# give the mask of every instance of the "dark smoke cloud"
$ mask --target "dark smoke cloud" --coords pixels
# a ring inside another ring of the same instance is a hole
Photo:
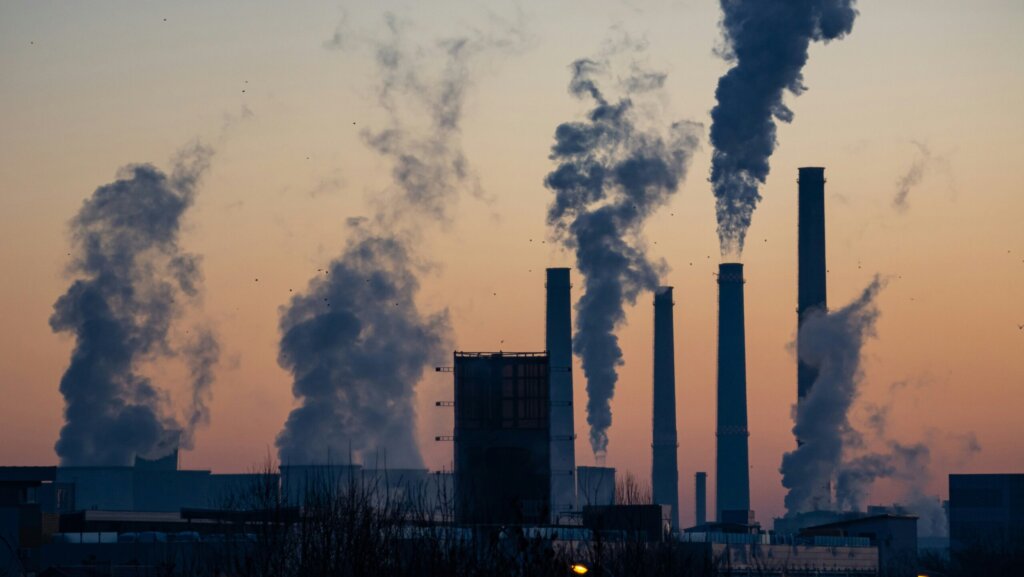
[[[178,153],[170,176],[149,164],[132,165],[122,168],[116,181],[97,188],[70,224],[76,254],[69,270],[76,278],[65,294],[57,300],[49,323],[54,331],[71,333],[76,339],[70,365],[61,380],[60,389],[65,399],[65,423],[55,448],[63,465],[130,465],[136,456],[155,458],[166,456],[179,446],[190,449],[195,428],[209,421],[208,400],[219,348],[211,330],[198,327],[198,338],[179,347],[174,329],[190,306],[197,304],[201,282],[199,257],[182,251],[178,242],[183,215],[193,203],[198,180],[208,166],[212,150],[196,144]],[[179,423],[172,410],[169,393],[141,373],[139,366],[178,356],[185,358],[191,378],[192,401],[184,424]]]
[[[831,501],[828,489],[843,463],[845,445],[851,441],[859,444],[860,438],[850,425],[849,411],[857,396],[862,377],[861,352],[867,338],[875,335],[874,327],[879,313],[874,301],[885,283],[877,276],[857,299],[843,308],[833,312],[818,311],[809,316],[801,327],[798,355],[802,361],[818,369],[818,377],[808,395],[794,409],[795,423],[793,432],[802,443],[797,449],[784,455],[780,471],[783,476],[783,484],[788,490],[785,500],[787,511],[792,514],[827,507]],[[881,467],[883,463],[864,462],[862,469],[866,472],[873,471],[872,466]]]
[[[477,186],[462,149],[460,125],[467,92],[472,83],[474,59],[494,50],[510,49],[512,43],[503,36],[482,34],[443,40],[429,46],[407,46],[402,23],[394,16],[386,15],[387,41],[369,40],[353,32],[338,32],[330,47],[348,47],[349,41],[336,41],[346,34],[352,44],[370,43],[380,76],[378,103],[388,116],[388,127],[378,131],[365,130],[362,134],[367,146],[392,162],[391,185],[371,200],[376,211],[373,217],[347,217],[351,235],[343,253],[282,310],[279,364],[293,375],[293,391],[300,404],[290,414],[276,441],[282,463],[302,464],[346,461],[350,456],[364,463],[380,458],[390,467],[421,467],[423,463],[415,438],[415,388],[425,368],[443,361],[451,346],[451,329],[447,311],[422,313],[416,305],[420,273],[430,265],[417,255],[425,223],[446,223],[459,191]]]
[[[444,357],[449,339],[449,320],[446,312],[424,316],[414,303],[419,287],[408,244],[394,237],[370,233],[357,228],[344,253],[328,267],[327,274],[312,281],[305,294],[293,298],[282,314],[279,364],[294,375],[293,393],[303,401],[301,406],[292,411],[277,441],[282,462],[303,464],[347,460],[350,453],[363,458],[385,454],[390,466],[417,467],[423,466],[414,436],[414,388],[426,366]]]
[[[710,138],[714,148],[711,175],[713,190],[717,200],[718,232],[723,255],[740,255],[754,210],[761,199],[758,187],[765,183],[770,170],[769,159],[776,146],[776,121],[791,122],[794,114],[782,101],[786,90],[797,96],[804,91],[802,69],[808,59],[808,48],[811,41],[828,41],[841,38],[851,31],[857,13],[854,0],[721,0],[723,15],[721,23],[725,44],[721,55],[734,65],[719,81],[716,91],[717,105],[713,108]]]
[[[584,121],[563,123],[557,127],[550,157],[559,164],[545,179],[545,184],[555,195],[547,216],[556,238],[576,254],[577,266],[584,278],[584,293],[576,307],[577,313],[574,351],[581,356],[587,383],[591,447],[599,461],[603,460],[608,444],[607,432],[612,420],[610,405],[617,380],[617,367],[624,363],[615,330],[625,321],[624,304],[634,303],[642,290],[655,290],[666,264],[652,262],[646,255],[642,232],[644,222],[656,209],[666,204],[685,176],[692,152],[698,145],[697,126],[683,121],[672,124],[666,132],[641,126],[645,120],[634,105],[633,95],[662,87],[665,75],[635,70],[623,83],[627,96],[611,102],[598,86],[598,75],[607,72],[608,61],[581,59],[571,64],[572,78],[568,89],[573,96],[595,103]]]

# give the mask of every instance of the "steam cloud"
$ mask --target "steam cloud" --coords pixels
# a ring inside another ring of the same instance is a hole
[[[569,91],[573,96],[595,102],[584,122],[568,122],[558,126],[550,158],[560,164],[545,178],[545,185],[556,195],[547,216],[556,238],[576,254],[577,267],[584,276],[584,293],[576,307],[577,311],[574,352],[581,356],[587,382],[590,443],[599,463],[605,458],[608,441],[607,432],[612,420],[610,405],[617,380],[617,367],[624,363],[615,330],[625,321],[624,304],[635,303],[640,291],[656,289],[666,264],[652,262],[647,256],[641,230],[647,217],[666,203],[684,178],[693,151],[698,145],[698,126],[688,122],[674,122],[665,135],[659,130],[642,127],[632,95],[661,88],[666,76],[637,69],[622,83],[627,96],[610,103],[598,85],[597,75],[607,69],[607,62],[583,59],[573,62]]]
[[[793,112],[782,102],[785,90],[799,96],[804,90],[802,69],[808,58],[808,48],[811,41],[828,41],[841,38],[851,31],[857,13],[854,0],[721,0],[723,15],[721,24],[726,44],[721,54],[734,65],[719,81],[716,91],[717,105],[713,108],[710,138],[714,148],[711,173],[722,255],[737,255],[741,253],[754,210],[761,199],[759,186],[764,184],[770,170],[769,159],[776,145],[776,120],[792,122]]]
[[[945,511],[939,499],[933,495],[926,494],[925,489],[933,479],[932,453],[929,445],[935,443],[934,434],[930,432],[926,441],[907,445],[887,438],[888,409],[884,407],[869,406],[868,426],[885,448],[883,452],[871,452],[847,459],[837,476],[836,483],[837,504],[841,509],[860,510],[864,505],[873,483],[878,479],[891,478],[899,480],[904,489],[900,502],[907,511],[917,516],[919,535],[929,537],[943,537],[947,535],[948,522]],[[963,435],[950,435],[950,439],[958,445],[956,461],[965,462],[981,450],[974,433]],[[851,444],[854,449],[861,448],[860,437],[855,435]]]
[[[402,25],[390,14],[385,20],[391,38],[373,46],[381,81],[378,94],[380,106],[389,114],[390,126],[377,132],[363,131],[366,145],[392,162],[392,185],[375,199],[376,213],[372,218],[349,217],[351,236],[342,254],[281,311],[279,364],[293,375],[293,393],[301,404],[292,411],[277,439],[280,459],[284,463],[305,464],[347,460],[350,456],[365,463],[381,457],[389,467],[423,467],[415,436],[415,388],[425,368],[441,361],[450,349],[451,331],[447,310],[431,313],[420,312],[415,300],[420,287],[418,276],[427,265],[416,256],[424,219],[444,223],[460,189],[473,185],[473,177],[460,144],[460,124],[467,91],[472,81],[472,57],[493,48],[507,48],[511,45],[500,37],[463,37],[441,41],[430,48],[408,50],[403,47]],[[403,121],[407,115],[418,114],[419,125]],[[431,75],[433,63],[440,63],[440,70]],[[343,46],[332,40],[331,47]]]
[[[877,276],[855,301],[834,312],[814,311],[801,326],[798,355],[802,361],[818,369],[818,377],[808,395],[796,406],[794,433],[802,443],[797,449],[784,455],[780,471],[783,476],[783,486],[789,489],[784,501],[787,511],[792,514],[829,507],[831,500],[828,489],[838,472],[843,468],[844,446],[851,438],[860,439],[849,422],[849,412],[863,377],[861,366],[861,352],[866,339],[875,335],[874,328],[879,313],[874,300],[884,284]],[[851,477],[845,487],[850,487],[839,499],[856,500],[857,481]],[[868,474],[883,467],[883,463],[863,462],[858,469]]]
[[[188,332],[195,336],[186,338],[175,330],[188,310],[198,304],[201,284],[200,257],[182,251],[178,243],[182,217],[193,203],[199,179],[208,166],[212,150],[197,144],[180,151],[169,176],[150,164],[129,165],[120,170],[117,180],[96,189],[69,225],[76,251],[69,272],[78,277],[56,303],[49,323],[54,331],[71,333],[76,340],[69,367],[61,379],[60,389],[65,399],[65,422],[55,447],[63,465],[130,465],[136,456],[153,459],[166,456],[179,447],[191,448],[195,429],[209,420],[208,402],[220,348],[212,331],[199,325]],[[168,392],[140,373],[140,365],[178,357],[185,361],[191,378],[191,403],[183,423],[175,416]]]
[[[943,536],[946,532],[945,513],[939,501],[923,491],[932,478],[932,454],[928,442],[906,444],[887,438],[888,410],[886,406],[868,405],[867,423],[883,450],[866,452],[864,436],[852,426],[849,419],[850,410],[858,396],[863,374],[861,366],[862,350],[867,339],[875,335],[875,324],[879,314],[875,301],[885,283],[876,276],[859,298],[838,311],[831,312],[815,311],[802,325],[798,353],[802,361],[819,369],[818,377],[808,395],[794,408],[795,422],[793,432],[802,444],[784,455],[780,469],[787,492],[785,503],[788,515],[833,508],[843,511],[862,511],[874,482],[883,478],[896,479],[904,488],[902,503],[911,512],[919,517],[919,529],[923,536]],[[971,433],[962,438],[964,456],[972,455],[981,449]],[[834,504],[829,488],[835,484]]]

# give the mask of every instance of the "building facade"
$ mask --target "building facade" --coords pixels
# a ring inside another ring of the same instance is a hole
[[[454,465],[457,521],[466,524],[531,524],[548,522],[551,512],[549,360],[545,353],[478,353],[456,352],[454,360],[455,390]]]

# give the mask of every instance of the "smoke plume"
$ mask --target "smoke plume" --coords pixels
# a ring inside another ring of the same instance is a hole
[[[198,304],[201,283],[200,258],[179,248],[179,235],[183,217],[193,203],[199,179],[208,166],[212,151],[198,144],[180,151],[169,176],[149,163],[122,167],[116,180],[95,190],[69,225],[76,252],[69,269],[75,280],[57,301],[49,323],[54,331],[71,333],[76,339],[69,366],[61,380],[60,389],[65,399],[65,422],[55,448],[63,465],[130,465],[136,456],[153,459],[166,456],[179,447],[191,448],[194,430],[209,421],[208,402],[219,348],[213,332],[197,326],[192,339],[184,338],[178,329],[184,314]],[[175,358],[183,358],[191,378],[191,402],[182,424],[174,413],[169,392],[141,373],[140,365]]]
[[[643,223],[656,209],[666,204],[684,178],[693,150],[698,146],[697,125],[678,121],[664,130],[642,126],[643,119],[632,97],[643,92],[660,89],[666,76],[635,69],[622,84],[626,95],[611,102],[599,87],[598,76],[607,71],[608,61],[581,59],[571,65],[570,93],[577,98],[591,100],[594,105],[583,121],[563,123],[557,127],[550,157],[559,164],[545,179],[545,185],[556,195],[548,211],[548,222],[553,228],[555,238],[575,252],[577,266],[584,278],[584,293],[576,307],[577,313],[573,350],[580,356],[587,381],[590,444],[600,463],[607,452],[607,432],[612,420],[610,405],[617,380],[617,367],[624,363],[615,330],[625,322],[624,304],[634,303],[642,290],[655,290],[666,265],[649,260],[642,235]]]
[[[828,489],[839,471],[843,470],[844,447],[851,442],[860,443],[860,436],[850,425],[849,411],[857,395],[863,376],[861,365],[861,352],[867,338],[874,336],[874,327],[879,314],[875,300],[884,283],[877,275],[857,299],[843,308],[833,312],[818,311],[811,313],[801,327],[798,355],[803,362],[818,369],[818,377],[809,393],[796,407],[794,433],[802,443],[796,450],[784,454],[780,471],[783,476],[783,484],[788,490],[785,500],[787,511],[792,514],[828,507],[831,501]],[[849,475],[859,474],[870,477],[873,473],[883,471],[889,463],[866,460],[856,470],[846,469]],[[856,500],[857,481],[851,476],[847,485],[847,500]]]
[[[919,142],[913,142],[914,146],[918,149],[918,153],[906,171],[897,181],[897,191],[893,198],[892,205],[898,212],[905,213],[909,208],[908,198],[912,190],[919,185],[930,171],[937,168],[949,181],[953,181],[948,159],[942,156],[933,153],[929,147]]]
[[[889,406],[868,404],[866,421],[875,450],[869,450],[863,435],[850,424],[850,410],[858,396],[863,375],[861,366],[862,350],[867,338],[875,335],[874,327],[879,314],[875,301],[884,284],[877,276],[855,301],[835,312],[816,311],[801,326],[799,356],[802,361],[818,369],[818,377],[809,393],[794,409],[795,424],[793,432],[801,442],[797,449],[784,454],[780,470],[787,493],[785,503],[789,515],[815,510],[862,511],[874,482],[884,478],[896,480],[902,487],[901,504],[918,517],[921,536],[943,536],[946,532],[945,512],[937,498],[924,492],[932,479],[932,439],[907,445],[887,437]],[[972,433],[955,439],[964,446],[961,450],[965,459],[981,449]],[[834,503],[829,488],[834,486]]]
[[[347,460],[350,456],[365,463],[381,457],[389,467],[423,467],[415,436],[415,388],[425,368],[442,361],[450,349],[451,331],[447,310],[427,314],[418,308],[419,275],[430,265],[418,256],[424,222],[446,223],[459,191],[476,185],[461,146],[461,114],[473,76],[473,59],[492,49],[509,47],[502,37],[481,35],[443,40],[427,47],[406,48],[401,23],[391,15],[385,18],[389,39],[371,45],[380,76],[378,99],[390,122],[384,130],[362,132],[366,145],[392,163],[391,186],[371,199],[376,213],[370,218],[348,217],[350,237],[342,254],[281,310],[279,364],[293,376],[293,393],[299,401],[276,440],[280,458],[284,463],[305,464]]]
[[[422,467],[422,462],[414,436],[414,387],[426,366],[441,359],[447,350],[449,326],[447,312],[423,315],[414,301],[419,287],[409,244],[397,237],[365,231],[357,224],[343,254],[330,265],[325,274],[312,280],[304,295],[294,297],[282,313],[279,363],[294,376],[293,392],[303,403],[292,411],[277,441],[282,462],[296,464],[320,463],[334,459],[347,460],[350,453],[364,459],[385,454],[389,466]]]
[[[927,493],[926,489],[933,480],[935,465],[930,447],[939,441],[934,431],[929,432],[925,441],[908,445],[887,438],[888,408],[869,405],[867,423],[877,442],[883,447],[883,451],[869,452],[845,459],[836,479],[836,503],[840,509],[861,510],[875,481],[885,478],[896,479],[903,488],[899,500],[902,509],[918,517],[918,534],[925,537],[943,537],[947,535],[948,523],[945,511],[938,497]],[[981,449],[973,432],[962,435],[945,433],[943,440],[954,445],[953,451],[955,467],[961,467]]]
[[[794,114],[783,102],[785,90],[799,96],[804,90],[802,69],[808,58],[808,48],[811,41],[828,41],[841,38],[851,31],[857,12],[854,0],[721,0],[723,15],[721,23],[725,44],[721,55],[734,65],[719,81],[716,91],[717,105],[713,108],[710,135],[713,151],[711,181],[716,200],[719,236],[722,254],[737,256],[741,253],[754,210],[761,199],[758,187],[764,184],[769,173],[769,159],[776,146],[776,121],[791,122]]]

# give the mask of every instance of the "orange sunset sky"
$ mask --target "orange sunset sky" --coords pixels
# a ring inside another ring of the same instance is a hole
[[[195,449],[181,454],[183,467],[245,472],[265,457],[293,405],[290,375],[277,365],[279,311],[344,245],[348,217],[369,214],[368,196],[388,187],[390,164],[365,146],[359,129],[384,127],[386,119],[374,96],[378,80],[372,56],[358,40],[382,33],[385,10],[401,19],[409,48],[427,51],[438,40],[510,22],[524,32],[516,49],[489,51],[473,61],[460,143],[483,194],[461,191],[448,223],[425,223],[422,250],[433,266],[422,276],[421,309],[449,308],[458,350],[535,351],[544,348],[544,268],[573,265],[573,256],[554,244],[544,218],[553,194],[543,186],[556,125],[582,116],[588,105],[567,94],[570,61],[595,54],[623,34],[646,41],[643,64],[669,74],[657,107],[664,122],[683,118],[703,125],[702,145],[678,194],[649,220],[645,233],[650,254],[671,266],[663,284],[675,286],[677,399],[682,523],[692,521],[693,472],[714,473],[716,284],[719,256],[707,134],[717,78],[729,67],[718,55],[720,9],[714,0],[348,2],[239,0],[173,2],[0,0],[0,465],[53,464],[64,404],[57,387],[74,342],[47,325],[54,302],[70,284],[68,222],[96,187],[112,181],[122,165],[147,161],[165,169],[176,150],[197,137],[217,150],[182,231],[181,246],[203,256],[203,310],[218,332],[223,350],[214,387],[211,424],[198,432]],[[796,119],[778,130],[778,146],[744,254],[752,505],[762,520],[782,513],[781,455],[794,447],[790,409],[795,400],[796,258],[796,175],[799,166],[825,166],[829,305],[836,309],[859,294],[877,272],[891,280],[880,296],[877,335],[865,348],[865,377],[852,419],[859,424],[869,404],[889,404],[891,436],[905,442],[927,441],[933,452],[927,492],[945,498],[949,472],[1024,472],[1024,329],[1024,238],[1021,157],[1024,147],[1024,4],[1018,0],[862,0],[851,36],[829,44],[812,44],[801,97],[786,96]],[[608,465],[648,478],[650,470],[652,297],[643,293],[619,333],[625,357],[612,409]],[[451,414],[433,403],[451,398],[451,375],[427,372],[416,388],[421,451],[431,469],[449,465],[452,445],[432,440],[451,431]],[[583,372],[576,367],[577,464],[594,464],[587,440]],[[925,167],[902,212],[892,208],[898,182],[917,162]],[[173,366],[155,366],[149,373],[177,399],[183,394]],[[893,481],[877,484],[870,502],[891,503],[905,490]],[[329,41],[339,29],[357,31],[352,42],[332,49]],[[574,299],[580,296],[581,279],[574,273]],[[982,450],[967,450],[972,434]]]

